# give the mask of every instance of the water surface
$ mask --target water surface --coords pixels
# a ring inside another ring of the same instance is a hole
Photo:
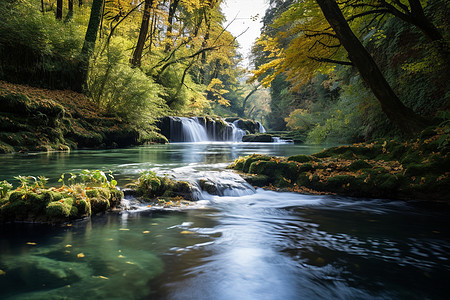
[[[332,196],[314,196],[258,190],[239,197],[224,197],[205,195],[205,199],[190,208],[166,211],[151,210],[129,211],[98,216],[63,226],[52,227],[34,224],[10,224],[0,226],[0,298],[5,299],[446,299],[449,294],[450,270],[450,222],[446,206],[425,205],[420,202],[407,203],[394,200],[366,199]],[[295,145],[206,143],[202,144],[178,144],[140,147],[128,149],[58,153],[0,157],[3,181],[17,175],[41,175],[58,177],[61,172],[75,172],[82,169],[111,169],[124,182],[137,177],[140,170],[151,168],[160,172],[165,171],[208,174],[211,169],[217,177],[225,165],[239,156],[256,152],[277,155],[309,154],[322,149]]]

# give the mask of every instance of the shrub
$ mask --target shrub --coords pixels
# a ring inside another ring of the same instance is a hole
[[[127,54],[124,49],[127,45],[131,46],[129,41],[117,38],[114,42],[112,42],[105,53],[94,59],[90,70],[88,82],[88,89],[93,100],[100,108],[104,109],[109,113],[114,113],[133,123],[145,124],[150,125],[167,110],[163,99],[159,97],[163,92],[160,86],[147,76],[138,68],[132,68],[126,60]]]

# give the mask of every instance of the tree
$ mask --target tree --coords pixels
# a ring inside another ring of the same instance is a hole
[[[165,47],[165,52],[169,52],[171,48],[172,35],[173,25],[173,20],[175,16],[175,13],[179,4],[180,0],[171,0],[170,3],[168,15],[168,23],[167,32],[166,36],[168,40]]]
[[[138,40],[131,61],[131,65],[134,67],[140,67],[141,63],[142,53],[146,39],[147,39],[148,32],[150,19],[150,11],[152,7],[153,3],[153,0],[145,0],[145,4],[143,14]]]
[[[78,76],[77,81],[73,90],[82,92],[87,81],[90,57],[91,57],[95,48],[95,44],[100,23],[101,19],[102,12],[103,0],[93,0],[88,27],[86,33],[82,49],[80,55],[80,59],[78,65]]]
[[[63,9],[63,0],[57,0],[56,15],[56,19],[60,20],[62,19]]]
[[[441,33],[425,14],[424,9],[420,0],[407,0],[407,3],[396,0],[373,0],[369,1],[365,0],[348,0],[343,1],[344,7],[349,7],[353,9],[362,7],[363,11],[352,16],[348,20],[357,18],[361,16],[391,14],[400,19],[420,29],[425,36],[430,41],[436,41],[443,40],[443,36]]]
[[[383,111],[392,123],[396,124],[402,131],[410,135],[414,134],[425,128],[426,124],[425,120],[416,114],[410,109],[403,105],[386,80],[378,67],[372,57],[353,33],[335,0],[316,0],[329,24],[333,29],[337,37],[347,51],[351,61],[356,67],[363,78],[380,103]]]

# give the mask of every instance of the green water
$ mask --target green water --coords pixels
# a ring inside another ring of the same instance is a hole
[[[34,224],[8,224],[0,226],[0,299],[9,299],[446,299],[450,292],[450,222],[446,205],[430,205],[418,202],[407,203],[393,200],[365,199],[331,196],[312,196],[259,190],[239,197],[223,197],[207,195],[191,208],[166,211],[147,209],[108,214],[72,223],[68,226],[46,226]],[[168,170],[194,173],[220,169],[237,156],[256,152],[279,155],[317,152],[321,149],[289,145],[215,143],[211,144],[178,144],[103,151],[75,151],[71,153],[58,153],[0,157],[3,179],[9,179],[18,174],[55,176],[55,181],[61,172],[73,172],[85,168],[111,169],[124,183],[136,177],[141,169]]]

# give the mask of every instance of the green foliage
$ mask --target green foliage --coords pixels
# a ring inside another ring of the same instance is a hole
[[[0,199],[5,198],[6,194],[13,188],[12,184],[11,184],[5,180],[4,180],[0,182]]]
[[[139,68],[132,68],[126,59],[126,47],[131,45],[126,40],[117,38],[109,45],[108,50],[94,60],[89,73],[88,88],[92,98],[100,107],[111,113],[115,113],[134,123],[140,124],[144,123],[151,124],[159,117],[163,115],[167,108],[163,99],[159,96],[164,93],[162,87],[154,83],[152,79],[144,74]]]
[[[42,14],[39,10],[39,3],[35,1],[26,0],[13,2],[4,1],[0,2],[0,15],[9,17],[0,19],[0,78],[15,82],[20,82],[36,84],[44,87],[57,88],[69,88],[74,77],[77,56],[83,40],[84,26],[78,23],[72,22],[63,23],[56,20],[52,13]]]
[[[108,176],[105,172],[98,170],[90,170],[84,169],[86,170],[82,170],[79,176],[84,184],[87,185],[100,186],[105,188],[109,187],[110,188],[114,188],[117,184],[117,182],[112,174],[112,170],[111,172],[110,170]],[[71,174],[73,179],[75,179],[76,175]]]
[[[148,170],[146,171],[142,171],[140,176],[137,182],[138,187],[137,189],[138,193],[144,196],[144,197],[151,198],[161,195],[160,191],[161,191],[162,182],[155,172],[153,172]]]

